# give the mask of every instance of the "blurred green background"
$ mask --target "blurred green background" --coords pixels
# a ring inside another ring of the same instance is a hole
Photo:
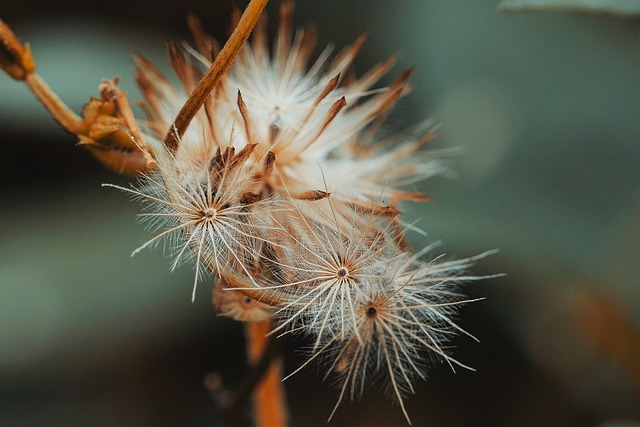
[[[413,92],[399,103],[388,123],[389,129],[401,129],[430,116],[443,126],[433,148],[464,147],[464,154],[450,159],[456,179],[437,178],[419,185],[436,201],[404,207],[408,219],[429,232],[429,242],[443,239],[442,251],[459,258],[497,247],[502,252],[478,263],[476,273],[507,273],[507,277],[470,284],[468,294],[487,299],[461,309],[460,323],[482,341],[478,344],[463,336],[455,340],[457,358],[478,371],[453,373],[445,366],[435,367],[406,404],[416,426],[640,426],[640,32],[640,21],[596,14],[541,13],[505,16],[497,11],[497,0],[297,1],[296,24],[317,24],[320,45],[344,45],[366,30],[369,38],[355,66],[360,73],[394,53],[399,59],[393,75],[414,64]],[[120,192],[99,186],[105,182],[124,184],[128,181],[103,169],[54,123],[25,87],[1,75],[0,80],[1,201],[0,228],[0,426],[219,426],[219,415],[202,384],[205,373],[219,370],[230,385],[243,374],[243,329],[232,321],[216,318],[210,304],[210,284],[200,284],[195,304],[190,304],[192,272],[188,265],[171,274],[161,250],[146,251],[131,259],[128,254],[149,236],[134,219],[139,207]],[[188,9],[197,12],[210,34],[225,39],[231,2],[191,0],[164,5],[115,0],[99,7],[86,1],[3,2],[0,15],[32,48],[42,76],[76,112],[96,92],[100,79],[119,75],[131,99],[141,99],[134,84],[132,52],[140,52],[166,68],[163,39],[189,39],[184,18]],[[286,382],[294,426],[323,426],[338,393],[309,369]],[[403,426],[402,413],[374,389],[360,402],[343,404],[331,426]],[[302,359],[295,350],[303,343],[286,341],[286,369],[291,372]],[[422,236],[410,236],[416,248],[428,243]],[[275,16],[277,0],[267,8]]]

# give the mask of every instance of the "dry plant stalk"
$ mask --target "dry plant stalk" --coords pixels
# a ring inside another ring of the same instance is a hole
[[[36,66],[28,44],[22,45],[7,25],[0,19],[0,68],[16,80],[23,81],[30,90],[63,128],[79,138],[79,144],[85,146],[100,162],[119,173],[136,174],[153,167],[153,159],[144,142],[125,93],[117,87],[118,79],[104,80],[100,86],[100,99],[93,98],[84,106],[82,118],[67,107],[36,72]]]
[[[481,278],[465,273],[474,262],[490,253],[456,261],[433,255],[435,244],[413,253],[404,239],[405,230],[414,228],[400,220],[402,201],[428,201],[429,197],[406,187],[446,170],[441,153],[423,148],[436,134],[429,121],[385,138],[378,132],[392,106],[408,92],[409,69],[387,87],[373,88],[395,63],[391,57],[357,78],[350,68],[365,40],[363,35],[335,55],[328,47],[312,60],[316,43],[314,27],[292,30],[293,1],[282,0],[277,34],[270,49],[265,17],[259,18],[267,0],[253,0],[242,17],[234,11],[235,32],[223,49],[203,31],[195,16],[188,17],[196,47],[169,46],[169,56],[182,88],[175,87],[150,61],[138,55],[136,78],[144,97],[145,122],[137,122],[116,80],[102,82],[100,99],[91,99],[80,118],[66,108],[37,75],[28,46],[22,46],[4,23],[0,27],[0,65],[13,79],[24,80],[53,116],[103,163],[123,173],[143,173],[139,182],[128,188],[109,185],[129,193],[144,205],[140,217],[156,235],[133,253],[164,241],[173,251],[172,269],[184,262],[196,263],[192,297],[204,272],[216,277],[214,304],[219,314],[249,323],[249,356],[254,361],[268,336],[305,335],[311,342],[307,361],[289,376],[311,363],[318,363],[339,384],[339,396],[330,420],[343,400],[360,398],[371,378],[386,377],[386,389],[411,423],[403,400],[414,391],[415,378],[424,379],[429,362],[445,362],[452,368],[472,369],[451,357],[445,345],[453,334],[468,334],[451,319],[460,306],[470,301],[459,293],[459,284]],[[258,414],[264,414],[269,404],[281,409],[261,426],[286,425],[285,403],[263,400],[264,394],[283,397],[276,366],[257,395]],[[244,45],[254,25],[252,40]]]
[[[222,77],[231,66],[235,58],[250,35],[266,5],[269,0],[252,0],[238,22],[233,32],[223,48],[216,56],[206,73],[200,80],[179,112],[172,127],[165,138],[165,145],[171,151],[175,151],[178,143],[191,121]]]
[[[288,412],[283,388],[281,384],[283,369],[281,357],[273,360],[270,367],[259,382],[253,395],[255,425],[263,427],[276,427],[288,425]],[[246,322],[246,328],[248,361],[251,363],[257,363],[264,353],[269,339],[268,335],[272,328],[272,323],[269,319],[264,321]]]

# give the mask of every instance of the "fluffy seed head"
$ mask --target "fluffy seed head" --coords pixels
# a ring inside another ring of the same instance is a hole
[[[190,23],[197,48],[170,46],[171,63],[183,87],[178,89],[144,57],[137,57],[137,79],[145,99],[146,124],[144,137],[157,168],[136,188],[122,188],[144,202],[143,218],[157,235],[136,251],[166,239],[172,249],[173,267],[188,259],[196,262],[196,281],[204,269],[218,278],[213,302],[220,314],[244,321],[275,319],[274,334],[303,334],[312,340],[309,360],[299,369],[316,360],[327,366],[327,376],[336,375],[341,389],[336,408],[347,394],[351,399],[360,396],[372,377],[386,377],[389,390],[410,422],[403,401],[414,389],[415,377],[425,379],[425,367],[433,360],[467,368],[448,354],[448,338],[463,331],[452,319],[459,305],[469,302],[458,294],[459,284],[479,278],[463,273],[476,259],[421,261],[430,248],[414,254],[406,245],[399,207],[401,201],[427,201],[427,195],[407,190],[405,186],[445,171],[439,154],[423,148],[436,135],[430,121],[383,139],[379,130],[392,106],[410,90],[407,81],[411,70],[403,73],[387,87],[376,87],[377,82],[393,67],[393,58],[383,62],[358,78],[350,68],[364,41],[364,36],[334,55],[329,47],[312,60],[316,34],[308,27],[293,33],[291,28],[292,2],[285,0],[280,10],[280,24],[271,51],[268,47],[265,20],[258,24],[250,44],[245,45],[232,67],[211,93],[176,146],[166,147],[161,143],[179,109],[213,59],[214,44],[192,16]]]
[[[452,321],[458,307],[474,300],[465,299],[457,292],[460,282],[481,278],[472,276],[463,276],[464,271],[478,258],[490,254],[486,253],[478,257],[446,262],[435,260],[427,263],[419,260],[414,254],[400,252],[388,260],[386,268],[369,286],[362,287],[354,301],[354,314],[349,328],[342,328],[340,334],[322,336],[318,345],[312,348],[308,362],[319,358],[326,368],[325,378],[336,375],[340,386],[340,394],[330,420],[346,395],[352,400],[361,396],[368,381],[372,378],[384,377],[390,394],[396,399],[409,423],[410,419],[403,403],[406,396],[415,392],[414,385],[415,378],[426,379],[426,367],[433,362],[446,362],[455,372],[455,367],[471,368],[451,357],[447,345],[451,337],[459,333],[470,335]]]

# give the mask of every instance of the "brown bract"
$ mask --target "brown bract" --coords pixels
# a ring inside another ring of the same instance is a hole
[[[102,163],[117,172],[132,175],[137,174],[151,167],[154,163],[144,141],[124,91],[117,86],[119,80],[117,77],[111,80],[104,80],[100,86],[100,99],[92,98],[83,108],[83,118],[81,127],[76,133],[80,140],[79,144],[85,147]]]

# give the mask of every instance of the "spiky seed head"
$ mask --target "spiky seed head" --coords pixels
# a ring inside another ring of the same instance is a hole
[[[264,21],[257,26],[252,41],[241,50],[235,63],[205,101],[186,133],[168,148],[161,143],[179,109],[211,60],[212,41],[191,21],[198,50],[186,47],[187,54],[175,45],[170,48],[172,64],[183,88],[177,88],[147,60],[138,56],[137,79],[144,96],[148,121],[144,137],[157,167],[138,188],[124,189],[144,201],[143,217],[158,234],[140,249],[166,238],[173,249],[174,266],[187,259],[195,260],[197,274],[206,269],[219,278],[213,301],[220,314],[246,322],[274,317],[277,322],[272,334],[300,333],[312,337],[309,360],[297,370],[318,359],[327,366],[327,376],[337,375],[341,391],[334,412],[345,396],[358,397],[373,376],[387,377],[390,390],[410,423],[403,401],[412,392],[415,378],[425,378],[425,368],[431,359],[466,368],[449,355],[447,342],[451,336],[465,331],[452,321],[458,306],[468,301],[458,294],[458,284],[478,278],[464,272],[477,258],[449,261],[421,259],[432,247],[413,254],[406,243],[398,204],[403,201],[427,201],[429,197],[405,188],[417,181],[445,171],[441,153],[422,149],[436,134],[430,121],[383,139],[379,130],[392,106],[409,91],[407,70],[387,87],[374,87],[393,65],[393,58],[381,63],[359,78],[352,77],[350,68],[365,39],[361,37],[334,56],[329,47],[311,62],[316,37],[310,28],[291,32],[292,1],[284,0],[273,50],[269,52]]]

